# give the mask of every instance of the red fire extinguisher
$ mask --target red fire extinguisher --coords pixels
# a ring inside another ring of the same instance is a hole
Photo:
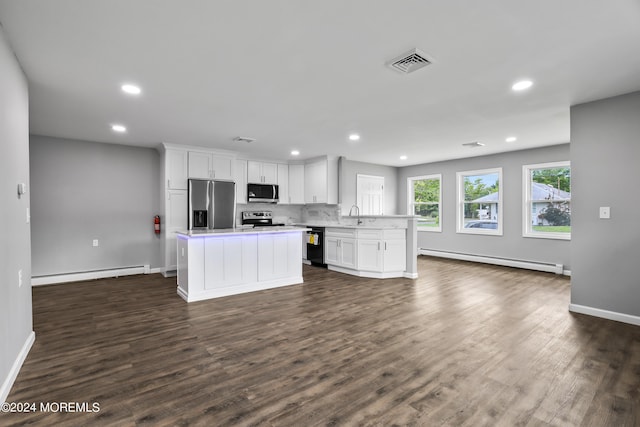
[[[155,234],[160,234],[161,230],[160,225],[161,224],[159,215],[155,215],[157,216],[154,216],[154,230]]]

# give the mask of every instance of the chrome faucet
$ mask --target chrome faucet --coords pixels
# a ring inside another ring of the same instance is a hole
[[[357,221],[357,225],[361,225],[363,222],[360,218],[360,212],[359,207],[355,204],[350,208],[349,215],[349,216],[353,216],[352,215],[353,208],[356,208]]]

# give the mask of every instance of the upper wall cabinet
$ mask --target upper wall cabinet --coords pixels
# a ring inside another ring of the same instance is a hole
[[[289,183],[289,165],[285,164],[277,164],[277,183],[279,187],[279,204],[290,204]]]
[[[236,193],[236,203],[247,203],[247,160],[235,160],[235,171]]]
[[[248,161],[248,183],[278,184],[278,180],[277,163],[268,163],[253,161]]]
[[[189,178],[206,179],[215,179],[234,180],[233,169],[234,158],[229,155],[225,155],[203,152],[189,151],[188,156],[188,172]]]
[[[305,186],[305,166],[301,164],[291,164],[288,168],[288,174],[289,184],[288,188],[289,194],[289,204],[304,204],[305,202],[304,196]]]
[[[304,175],[305,203],[310,204],[316,203],[337,204],[337,159],[324,158],[319,160],[310,162],[305,164]]]
[[[187,152],[182,150],[175,150],[167,149],[165,153],[165,171],[167,182],[166,184],[168,189],[187,189]]]

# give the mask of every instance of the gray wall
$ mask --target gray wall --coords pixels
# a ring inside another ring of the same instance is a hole
[[[526,238],[522,236],[523,193],[522,172],[522,165],[569,160],[569,144],[519,151],[405,167],[400,169],[398,179],[398,205],[399,213],[407,213],[407,177],[434,174],[442,174],[442,232],[418,232],[418,244],[420,248],[538,262],[563,264],[565,269],[570,269],[570,242],[565,240]],[[503,236],[460,234],[456,232],[456,172],[493,168],[503,167],[503,180],[501,184],[503,191]]]
[[[397,196],[396,191],[398,187],[398,168],[394,167],[346,160],[342,158],[341,173],[339,181],[342,211],[342,215],[347,215],[352,205],[356,204],[357,176],[359,174],[378,176],[383,176],[385,180],[385,186],[384,197],[385,199],[384,214],[389,215],[398,214],[397,201]]]
[[[160,213],[160,166],[159,153],[154,149],[62,139],[32,135],[30,143],[31,156],[32,206],[32,249],[33,275],[37,276],[81,272],[142,265],[149,265],[153,268],[161,267],[161,240],[153,233],[153,216]],[[99,247],[92,247],[92,239],[99,239]]]
[[[0,228],[1,241],[0,248],[0,402],[8,392],[10,372],[22,349],[32,333],[32,312],[30,279],[31,271],[30,244],[30,226],[26,221],[30,200],[28,120],[28,89],[27,82],[0,26]],[[27,193],[20,198],[17,194],[17,183],[27,183]],[[23,286],[18,286],[18,270],[22,270]]]
[[[572,207],[573,239],[571,243],[572,273],[571,303],[640,317],[640,275],[637,270],[640,257],[640,190],[640,91],[631,94],[575,106],[571,110],[571,153],[573,182]],[[611,220],[599,219],[599,210],[601,206],[611,207]]]

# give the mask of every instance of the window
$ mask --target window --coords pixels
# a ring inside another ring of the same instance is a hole
[[[457,218],[457,233],[497,235],[502,235],[502,168],[475,171],[457,172],[458,189],[457,196],[458,201]]]
[[[407,182],[408,192],[408,214],[412,214],[420,216],[418,223],[418,231],[430,231],[441,232],[441,174],[413,177],[408,178]]]
[[[524,213],[523,236],[530,237],[560,239],[571,239],[571,176],[570,161],[560,162],[523,166],[524,204]]]

